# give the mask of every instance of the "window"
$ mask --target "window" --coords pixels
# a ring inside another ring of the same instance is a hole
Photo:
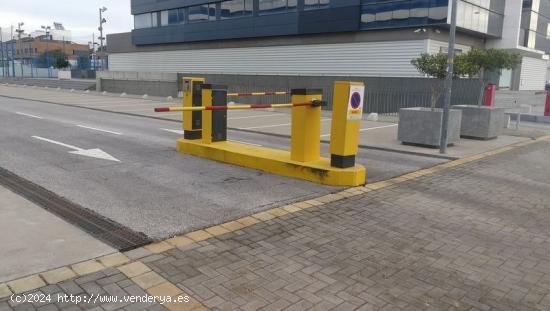
[[[305,0],[304,5],[304,9],[308,10],[309,9],[317,9],[329,7],[330,3],[330,0]]]
[[[176,24],[180,24],[185,22],[185,9],[183,8],[178,8],[180,9],[176,9],[168,10],[168,15],[167,20],[168,18],[168,24],[171,25]]]
[[[168,25],[168,11],[166,10],[162,11],[161,12],[161,26],[165,26]]]
[[[260,14],[268,14],[283,13],[297,9],[296,8],[297,0],[259,0],[259,6]]]
[[[227,19],[246,16],[251,16],[253,9],[253,0],[232,0],[230,1],[225,1],[221,3],[221,15],[220,13],[222,19]]]
[[[197,22],[202,21],[215,20],[216,18],[216,4],[202,4],[204,5],[193,6],[188,8],[189,10],[189,22]]]
[[[153,27],[158,27],[158,12],[155,12],[151,13],[152,28]]]
[[[153,27],[153,15],[155,16],[154,21],[155,19],[155,24],[154,24],[156,27],[156,13],[152,14],[153,13],[146,13],[144,14],[139,14],[134,16],[134,28],[136,29],[149,28]]]

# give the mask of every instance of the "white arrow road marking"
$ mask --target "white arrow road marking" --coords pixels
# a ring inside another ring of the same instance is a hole
[[[31,136],[33,138],[44,141],[71,149],[75,150],[68,153],[79,155],[95,158],[119,162],[121,161],[98,148],[90,149],[84,149],[74,146],[66,144],[56,141],[41,137],[37,136]]]
[[[184,135],[184,131],[183,130],[179,130],[169,129],[162,128],[160,129],[168,132],[176,133],[177,134]]]
[[[81,125],[75,125],[78,127],[93,130],[102,132],[109,133],[116,135],[122,135],[121,133],[107,130],[97,128]]]
[[[38,119],[43,119],[42,117],[30,114],[20,112],[16,112],[16,114],[25,116]]]

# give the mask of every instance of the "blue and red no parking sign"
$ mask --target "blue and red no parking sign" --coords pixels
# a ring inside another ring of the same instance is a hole
[[[363,102],[364,86],[350,86],[350,94],[349,98],[348,107],[347,120],[361,120],[362,116]]]

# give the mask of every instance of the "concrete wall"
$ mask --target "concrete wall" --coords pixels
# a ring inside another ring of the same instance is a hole
[[[120,93],[124,92],[130,94],[136,94],[140,95],[147,94],[153,96],[170,96],[175,97],[178,95],[177,74],[163,73],[139,72],[126,72],[104,71],[98,71],[96,77],[96,89],[99,91],[104,91],[116,93]]]

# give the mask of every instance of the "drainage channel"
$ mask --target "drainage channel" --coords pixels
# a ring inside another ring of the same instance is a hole
[[[153,242],[146,235],[140,232],[136,232],[116,222],[106,218],[92,211],[70,201],[38,185],[15,174],[3,168],[0,168],[0,184],[57,216],[81,229],[97,239],[120,251],[127,251]]]

